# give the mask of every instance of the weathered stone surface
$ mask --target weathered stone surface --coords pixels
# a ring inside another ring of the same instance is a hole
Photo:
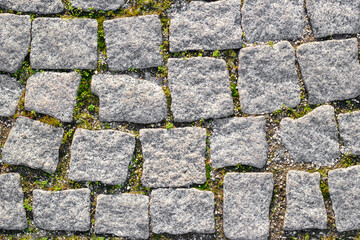
[[[315,38],[319,38],[333,35],[338,34],[353,34],[360,33],[360,0],[306,0],[307,11]]]
[[[23,12],[29,12],[41,14],[54,14],[63,12],[65,8],[63,2],[60,0],[1,0],[0,3],[0,8],[5,9],[10,9],[14,11]]]
[[[247,41],[253,42],[260,41],[265,42],[273,40],[299,39],[302,35],[306,25],[304,8],[303,7],[303,0],[291,0],[293,1],[283,0],[274,1],[272,0],[249,0],[244,2],[242,9],[242,25]]]
[[[95,220],[95,232],[98,234],[113,234],[120,237],[128,237],[136,239],[149,239],[149,196],[130,194],[108,195],[100,194],[97,199],[97,202]]]
[[[290,108],[296,107],[300,102],[300,87],[298,81],[298,77],[295,64],[295,53],[294,49],[289,42],[284,41],[274,45],[273,47],[266,45],[241,49],[239,56],[239,79],[238,83],[240,99],[240,103],[242,107],[242,111],[249,114],[258,114],[269,113],[280,109],[284,105]]]
[[[97,65],[97,34],[98,24],[95,19],[73,19],[51,18],[36,18],[32,23],[32,38],[30,58],[32,67],[36,69],[94,69]]]
[[[23,16],[11,14],[0,14],[0,71],[14,73],[20,69],[26,56],[28,53],[31,38],[30,37],[31,23],[30,16]]]
[[[205,160],[206,142],[206,129],[195,127],[186,127],[188,128],[160,129],[140,129],[140,139],[142,147],[144,161],[142,177],[141,181],[144,186],[153,188],[162,187],[174,187],[187,186],[193,184],[203,184],[206,180]]]
[[[71,148],[71,154],[69,178],[75,181],[100,181],[105,184],[110,184],[114,185],[123,184],[127,177],[129,164],[133,156],[135,147],[135,137],[130,134],[118,131],[108,130],[94,131],[78,128],[75,133]]]
[[[230,87],[229,74],[224,60],[205,57],[194,57],[196,58],[182,59],[168,59],[168,78],[170,86],[172,101],[171,109],[174,117],[174,121],[179,122],[189,122],[201,119],[226,117],[234,113]]]
[[[0,116],[8,117],[14,115],[18,104],[19,98],[22,92],[22,90],[19,84],[16,79],[9,76],[0,74]]]
[[[108,66],[111,71],[120,71],[127,70],[130,68],[144,68],[157,67],[163,64],[163,58],[160,52],[160,46],[162,43],[161,23],[158,15],[146,15],[148,16],[130,17],[104,21],[104,25],[105,39],[107,48]]]
[[[269,215],[269,210],[274,186],[273,175],[270,173],[227,173],[224,179],[224,215],[223,219],[224,223],[224,232],[226,237],[230,239],[242,239],[253,240],[268,239],[270,226]]]
[[[353,98],[360,95],[360,66],[358,60],[358,43],[355,37],[351,39],[341,40],[334,40],[319,42],[308,43],[302,45],[297,48],[297,53],[303,79],[308,92],[310,104],[317,104],[337,100],[343,100]]]
[[[340,132],[340,136],[343,142],[345,147],[345,151],[348,153],[351,153],[355,155],[360,155],[360,111],[356,111],[356,112],[344,114],[339,114],[338,116]]]
[[[76,8],[80,8],[85,12],[89,12],[92,10],[101,10],[106,11],[115,10],[123,6],[125,2],[125,0],[72,0],[71,3],[72,6]]]
[[[332,203],[332,207],[334,211],[335,215],[335,220],[337,231],[341,232],[360,229],[360,197],[359,199],[360,191],[359,185],[360,183],[360,166],[355,166],[344,169],[338,169],[329,171],[328,176],[328,180],[330,196]]]
[[[299,171],[292,171],[294,170],[288,172],[286,182],[286,194],[287,206],[285,215],[284,230],[289,230],[321,229],[327,229],[327,216],[324,202],[321,190],[320,189],[320,175],[318,172],[310,173]]]
[[[281,129],[280,133],[283,143],[290,154],[291,158],[298,162],[307,162],[314,163],[318,165],[329,165],[334,163],[340,155],[339,149],[337,125],[335,119],[334,108],[328,105],[324,105],[317,108],[306,115],[298,119],[285,118],[281,121],[280,126]]]
[[[177,234],[196,233],[215,233],[214,210],[214,196],[212,192],[208,191],[202,191],[195,189],[158,189],[151,192],[150,209],[152,232],[156,234],[163,233]]]
[[[100,120],[109,122],[114,121],[126,121],[136,123],[150,123],[159,122],[165,119],[167,115],[167,104],[165,95],[161,87],[155,83],[146,80],[136,79],[127,75],[118,75],[102,74],[93,76],[92,83],[92,92],[100,97],[100,111],[99,116]]]
[[[31,168],[40,169],[49,173],[54,173],[57,167],[59,156],[59,150],[64,132],[65,131],[61,128],[54,127],[39,121],[32,120],[26,117],[19,117],[16,121],[14,126],[11,130],[8,138],[2,151],[2,162],[13,165],[23,165]]]
[[[75,106],[78,89],[81,79],[80,73],[74,72],[69,73],[51,72],[44,72],[33,75],[27,80],[25,100],[25,109],[29,111],[34,111],[38,113],[46,114],[59,119],[64,122],[73,122],[73,113]]]
[[[223,0],[209,3],[203,2],[191,2],[186,10],[178,13],[171,17],[170,32],[170,52],[177,52],[189,50],[203,50],[232,49],[242,48],[242,32],[240,22],[240,10],[241,0]]]
[[[253,166],[261,169],[266,164],[267,158],[267,145],[265,125],[265,117],[247,117],[245,118],[219,119],[213,121],[213,134],[210,140],[211,157],[212,167],[217,168],[228,166],[234,166],[240,164]]]
[[[55,191],[56,192],[36,189],[33,192],[33,214],[35,225],[40,228],[48,230],[80,231],[86,231],[90,230],[90,196],[91,190],[84,188],[82,189],[73,190]]]
[[[21,181],[19,173],[8,173],[6,174],[1,174],[0,177],[0,229],[11,230],[22,230],[27,228],[27,222],[25,210],[23,204],[24,198],[24,194],[21,185]]]

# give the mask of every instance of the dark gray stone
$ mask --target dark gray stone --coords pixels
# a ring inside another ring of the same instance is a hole
[[[340,136],[343,142],[345,147],[345,151],[350,154],[359,155],[360,155],[360,111],[356,111],[356,112],[344,114],[339,114],[338,117],[339,122]]]
[[[10,9],[14,11],[23,12],[28,12],[42,14],[54,14],[63,12],[65,10],[63,2],[60,0],[1,0],[0,4],[0,8],[5,9]]]
[[[9,117],[15,114],[19,100],[22,90],[19,84],[16,79],[9,76],[0,74],[0,116]]]
[[[335,119],[334,108],[328,105],[324,105],[317,108],[306,115],[298,119],[285,118],[281,121],[280,126],[281,129],[280,134],[282,141],[289,153],[291,158],[297,162],[305,162],[314,163],[318,165],[331,165],[339,158],[340,154],[339,149],[337,125]]]
[[[128,237],[136,239],[149,239],[149,196],[130,194],[106,195],[101,194],[97,198],[97,202],[95,220],[95,234],[113,234],[120,237]]]
[[[30,59],[32,67],[36,69],[94,69],[97,65],[97,34],[98,24],[95,19],[74,19],[52,18],[36,18],[32,23],[32,38]]]
[[[56,170],[59,158],[59,149],[62,142],[64,131],[62,128],[54,127],[39,121],[32,120],[26,117],[19,117],[16,121],[14,126],[11,130],[8,138],[2,150],[2,162],[13,165],[23,165],[31,168],[40,169],[49,173],[54,173]]]
[[[118,75],[102,74],[93,76],[92,83],[92,92],[98,96],[100,101],[100,110],[99,117],[101,121],[111,122],[112,121],[124,121],[143,124],[159,122],[165,119],[167,115],[167,103],[165,95],[161,87],[156,83],[140,79],[136,79],[127,75]]]
[[[125,0],[71,0],[71,5],[76,8],[81,8],[83,12],[89,12],[92,10],[101,10],[106,11],[115,10],[123,6],[125,2]]]
[[[47,230],[81,231],[86,231],[90,230],[90,196],[91,190],[84,188],[82,189],[73,190],[55,191],[56,192],[36,189],[33,192],[33,214],[35,225],[40,228]]]
[[[289,42],[284,41],[274,45],[273,47],[266,45],[241,49],[239,56],[239,79],[238,83],[240,99],[240,103],[242,107],[242,112],[250,114],[258,114],[269,113],[280,109],[284,106],[291,108],[296,107],[300,102],[300,87],[298,81],[298,77],[295,64],[295,53],[294,49]]]
[[[285,214],[284,230],[294,230],[317,229],[327,229],[327,216],[324,202],[321,190],[320,189],[320,175],[318,172],[312,173],[292,170],[288,172],[286,182],[286,196],[287,206]]]
[[[208,191],[202,191],[195,189],[159,189],[151,191],[150,210],[152,232],[156,234],[163,233],[177,234],[196,233],[215,233],[214,208],[214,196],[212,192]]]
[[[174,117],[174,122],[189,122],[201,119],[226,117],[234,113],[229,80],[229,75],[225,60],[206,57],[194,57],[196,58],[180,59],[168,59],[168,79],[170,86],[172,101],[171,109]]]
[[[142,145],[142,149],[144,161],[142,177],[141,181],[144,186],[153,188],[162,187],[174,187],[187,186],[193,184],[203,184],[206,180],[205,158],[206,144],[206,129],[195,127],[186,127],[188,128],[160,129],[140,129],[140,140]]]

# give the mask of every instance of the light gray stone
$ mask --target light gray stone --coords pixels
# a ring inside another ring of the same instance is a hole
[[[153,188],[162,187],[174,187],[187,186],[193,184],[203,184],[206,180],[205,158],[206,146],[206,129],[195,127],[185,127],[187,128],[161,129],[140,129],[140,138],[144,160],[142,177],[141,181],[144,186]]]
[[[239,79],[238,83],[240,99],[240,103],[242,107],[242,112],[250,114],[258,114],[269,113],[280,109],[284,106],[291,108],[296,107],[300,102],[300,87],[298,81],[298,76],[296,71],[295,58],[295,51],[289,42],[284,41],[274,45],[273,47],[266,45],[241,49],[239,56]]]
[[[16,79],[9,76],[0,74],[0,116],[9,117],[15,114],[19,100],[22,90],[19,84]]]
[[[136,239],[149,239],[149,196],[130,194],[106,195],[101,194],[97,198],[97,202],[95,220],[95,234],[113,234],[120,237],[128,237]]]
[[[334,40],[319,42],[307,43],[302,45],[297,48],[297,54],[302,76],[309,96],[309,104],[317,104],[337,100],[351,99],[360,95],[360,66],[358,60],[358,43],[355,37],[351,39],[341,40]]]
[[[28,53],[31,38],[30,37],[31,23],[30,16],[9,14],[0,14],[0,71],[14,73],[18,71],[21,67],[25,58]]]
[[[240,22],[240,10],[241,0],[223,0],[209,3],[192,1],[186,10],[178,13],[171,17],[170,30],[170,51],[174,52],[193,50],[239,49],[242,45],[242,32]]]
[[[112,121],[124,121],[143,124],[159,122],[165,119],[167,115],[167,103],[166,98],[161,86],[153,82],[147,80],[137,79],[127,75],[118,75],[102,74],[93,76],[92,83],[92,92],[98,96],[100,101],[100,110],[99,117],[101,121],[111,122]]]
[[[42,14],[54,14],[63,12],[65,10],[63,2],[60,0],[1,0],[0,3],[0,8],[5,9],[10,9],[14,11],[23,12],[28,12]]]
[[[150,213],[152,232],[156,234],[163,233],[177,234],[196,233],[215,233],[214,208],[214,196],[212,192],[208,191],[203,191],[195,189],[158,189],[151,192],[150,205]]]
[[[175,122],[189,122],[199,120],[201,119],[226,117],[234,113],[229,79],[229,75],[225,60],[206,57],[194,57],[196,58],[182,59],[168,59],[168,79],[170,86],[172,101],[171,108]]]
[[[118,9],[124,5],[125,1],[126,0],[71,0],[71,5],[76,8],[81,8],[83,12],[89,12],[92,10],[100,10],[107,11],[114,10]]]
[[[11,230],[24,230],[27,226],[27,222],[26,213],[23,205],[24,199],[24,194],[21,185],[21,181],[19,173],[8,173],[6,174],[0,174],[0,229]]]
[[[210,139],[211,159],[212,167],[217,168],[228,166],[234,166],[240,164],[253,166],[261,169],[266,164],[267,158],[267,145],[265,125],[265,117],[247,117],[245,118],[220,119],[214,120],[212,124],[213,134]]]
[[[317,229],[327,229],[327,216],[324,202],[321,190],[320,189],[320,175],[318,172],[312,173],[292,170],[288,172],[286,182],[286,196],[287,206],[285,214],[284,230],[294,230]]]
[[[163,58],[160,52],[160,47],[163,43],[162,40],[161,23],[158,15],[146,15],[148,16],[128,17],[104,21],[104,27],[105,39],[107,50],[108,64],[110,71],[120,71],[127,70],[130,68],[144,68],[157,67],[163,64]]]
[[[276,0],[278,1],[270,0],[245,0],[242,9],[242,26],[245,33],[245,37],[247,41],[254,42],[260,41],[265,42],[272,40],[287,40],[300,39],[306,26],[305,13],[303,6],[303,0]]]
[[[339,158],[340,154],[339,149],[337,125],[335,119],[334,108],[328,104],[317,108],[306,115],[298,119],[284,118],[280,123],[280,129],[281,127],[280,135],[285,148],[289,151],[290,157],[297,162],[303,162],[314,163],[318,165],[331,165]]]
[[[2,162],[13,165],[21,165],[36,169],[40,169],[49,173],[54,173],[56,170],[59,158],[59,149],[62,142],[64,131],[62,128],[54,127],[39,121],[32,120],[26,117],[19,117],[16,121],[14,126],[11,130],[8,138],[2,150]]]
[[[40,228],[47,230],[81,231],[86,231],[90,230],[90,196],[91,190],[84,188],[82,189],[73,190],[55,191],[56,192],[36,189],[33,192],[33,214],[35,225]]]
[[[135,137],[130,134],[118,131],[108,130],[93,131],[85,129],[78,128],[74,135],[71,148],[71,154],[69,178],[75,181],[99,181],[105,184],[110,184],[114,185],[123,184],[127,178],[129,165],[134,153],[135,145]]]
[[[30,58],[32,67],[36,69],[94,69],[97,65],[97,36],[98,24],[95,19],[74,19],[52,18],[36,18],[32,23],[32,38]]]
[[[44,114],[54,117],[64,122],[73,122],[73,114],[75,107],[77,94],[81,78],[80,74],[76,72],[67,73],[55,72],[44,72],[42,73],[37,73],[29,78],[26,85],[25,106],[26,110]]]
[[[356,155],[360,155],[360,111],[355,111],[357,112],[343,114],[339,114],[338,117],[339,122],[340,136],[343,142],[345,147],[345,151],[350,154],[350,153]]]

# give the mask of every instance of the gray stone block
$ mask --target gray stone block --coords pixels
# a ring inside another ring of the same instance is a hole
[[[161,87],[157,84],[148,80],[136,79],[127,75],[118,75],[102,74],[93,76],[92,83],[92,92],[98,96],[100,101],[100,110],[99,117],[101,121],[111,122],[114,121],[124,121],[143,124],[159,122],[165,119],[167,115],[167,103],[165,95]]]
[[[284,41],[274,45],[273,47],[267,45],[245,48],[241,49],[239,56],[239,79],[238,84],[240,99],[240,103],[242,107],[242,112],[250,114],[258,114],[269,113],[281,109],[283,105],[289,108],[296,107],[300,102],[300,87],[298,81],[298,77],[295,64],[295,51],[289,42]]]
[[[13,78],[7,75],[4,75],[0,74],[0,116],[9,117],[15,114],[19,100],[21,93],[22,95],[22,90],[20,85],[15,78]]]
[[[107,11],[114,10],[118,9],[124,5],[125,1],[126,0],[71,0],[71,5],[76,8],[81,8],[83,12],[89,12],[92,10],[100,10]]]
[[[63,2],[60,0],[1,0],[0,4],[0,8],[5,9],[10,9],[14,11],[23,12],[28,12],[42,14],[54,14],[63,12],[65,10]]]
[[[189,122],[198,120],[202,118],[206,119],[211,118],[218,118],[233,115],[234,112],[229,79],[229,75],[225,60],[206,57],[194,57],[196,58],[182,59],[168,59],[168,78],[170,86],[172,101],[171,109],[174,117],[174,122]]]
[[[2,151],[2,162],[13,165],[21,165],[36,169],[40,169],[49,173],[54,173],[56,170],[59,158],[59,149],[62,142],[64,131],[62,128],[54,127],[39,121],[32,120],[26,117],[19,117],[16,121],[14,126],[10,132],[7,140]]]
[[[212,192],[208,191],[202,191],[195,189],[158,189],[151,192],[150,205],[150,213],[152,232],[156,234],[163,233],[177,234],[196,233],[215,233],[214,208],[214,196]]]
[[[340,136],[343,142],[345,147],[345,151],[350,154],[350,153],[356,155],[360,155],[360,111],[355,111],[357,112],[343,114],[339,114],[338,117],[339,122]]]

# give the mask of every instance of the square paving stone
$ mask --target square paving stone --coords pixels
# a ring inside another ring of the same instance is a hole
[[[229,75],[225,60],[206,57],[193,57],[195,58],[183,59],[168,59],[168,78],[170,86],[172,101],[171,109],[174,117],[174,122],[189,122],[199,120],[202,118],[206,119],[211,118],[218,118],[233,115],[234,112],[229,79]]]
[[[104,21],[104,27],[105,39],[107,50],[108,64],[110,71],[120,71],[127,70],[130,68],[144,68],[157,67],[163,64],[163,58],[160,52],[160,45],[163,45],[162,36],[161,23],[158,15],[146,15],[148,16],[129,17]]]
[[[89,11],[94,10],[98,11],[101,10],[105,11],[116,10],[123,6],[125,2],[125,0],[71,0],[71,3],[72,7],[79,8],[81,8],[83,12],[91,12]]]
[[[345,151],[350,154],[350,153],[356,155],[360,155],[360,111],[355,111],[357,112],[343,114],[339,114],[338,117],[339,122],[340,136],[343,142],[345,147]]]
[[[59,158],[59,149],[62,142],[64,131],[62,128],[54,127],[50,125],[24,117],[19,117],[16,121],[14,126],[11,130],[8,138],[2,150],[2,162],[13,165],[21,165],[36,169],[40,169],[49,173],[54,173],[56,170]]]
[[[97,198],[97,202],[95,220],[95,234],[113,234],[120,237],[127,237],[137,239],[149,239],[149,196],[130,194],[108,195],[101,194]]]
[[[74,135],[71,148],[71,154],[69,178],[75,181],[100,181],[105,184],[110,184],[114,185],[123,184],[127,177],[129,164],[134,154],[135,144],[135,136],[124,132],[109,130],[93,131],[85,129],[77,129]]]
[[[313,163],[319,166],[323,166],[330,165],[336,162],[340,155],[338,139],[338,134],[337,125],[335,118],[334,108],[329,105],[325,105],[318,107],[311,112],[302,117],[297,119],[285,118],[280,122],[280,136],[285,147],[288,151],[291,158],[297,162]]]
[[[127,75],[119,75],[102,74],[93,76],[91,87],[93,93],[99,96],[100,104],[99,117],[101,121],[111,122],[115,121],[119,122],[124,121],[145,124],[159,122],[163,121],[167,116],[167,101],[161,86],[153,82],[141,79],[137,79]]]
[[[227,173],[224,179],[224,207],[223,211],[224,231],[226,237],[230,239],[242,239],[253,240],[268,239],[270,226],[269,213],[270,203],[272,198],[274,183],[272,173]]]
[[[67,73],[53,72],[46,72],[33,75],[27,80],[25,100],[25,109],[29,111],[33,111],[54,117],[64,122],[73,122],[73,114],[75,107],[77,94],[81,78],[80,74],[76,72]]]
[[[6,174],[0,174],[0,229],[9,230],[24,230],[27,226],[27,222],[26,213],[23,205],[24,199],[24,194],[21,185],[21,181],[19,173],[8,173]]]
[[[267,145],[265,125],[265,117],[247,117],[245,118],[217,119],[212,122],[213,134],[210,140],[210,146],[212,167],[219,168],[229,166],[234,166],[240,164],[253,166],[261,169],[266,164],[267,158]]]
[[[7,75],[4,75],[0,74],[0,116],[7,117],[9,117],[15,114],[19,100],[20,96],[22,93],[22,89],[16,78],[11,77]]]
[[[186,10],[178,13],[171,16],[170,31],[170,52],[177,52],[191,50],[206,50],[229,49],[239,49],[242,45],[242,33],[240,21],[240,10],[241,0],[225,0],[208,3],[195,1],[190,3]]]
[[[296,107],[300,102],[300,87],[298,81],[298,77],[295,62],[295,51],[289,42],[283,41],[272,46],[264,45],[263,46],[251,47],[241,49],[239,56],[239,79],[238,83],[240,99],[240,103],[242,107],[242,111],[249,114],[258,114],[269,113],[280,109],[284,106],[291,108]]]
[[[193,184],[203,184],[206,180],[205,158],[206,146],[206,129],[195,127],[186,127],[188,128],[160,129],[140,129],[140,140],[142,145],[142,149],[144,161],[142,177],[141,181],[144,186],[153,188],[162,187],[174,187],[187,186]]]
[[[318,104],[338,100],[350,99],[360,95],[360,68],[358,54],[359,49],[356,37],[351,39],[341,40],[334,40],[318,42],[308,43],[302,45],[297,48],[297,54],[302,76],[309,96],[309,104]]]
[[[318,172],[312,173],[292,170],[288,172],[286,182],[286,197],[287,205],[285,215],[284,230],[294,230],[317,229],[327,229],[327,216],[323,196],[320,187],[320,175]]]
[[[0,71],[14,73],[20,69],[27,54],[30,46],[31,36],[30,38],[31,24],[30,16],[9,14],[0,14]]]
[[[35,69],[94,69],[97,65],[97,36],[98,24],[95,19],[74,19],[52,18],[36,18],[32,23],[32,38],[30,59],[32,67]]]
[[[54,14],[63,12],[65,10],[63,2],[60,0],[1,0],[0,4],[0,8],[5,9],[10,9],[14,11],[23,12],[28,12],[42,14]]]
[[[72,190],[56,191],[55,192],[36,189],[33,192],[33,214],[35,225],[40,228],[47,230],[79,231],[86,231],[90,230],[90,195],[91,191],[88,189],[83,188],[83,189]]]
[[[152,232],[156,234],[163,233],[175,234],[198,233],[215,233],[214,208],[214,196],[212,192],[208,191],[203,191],[195,189],[159,189],[151,191],[150,204],[150,218],[151,220]]]

